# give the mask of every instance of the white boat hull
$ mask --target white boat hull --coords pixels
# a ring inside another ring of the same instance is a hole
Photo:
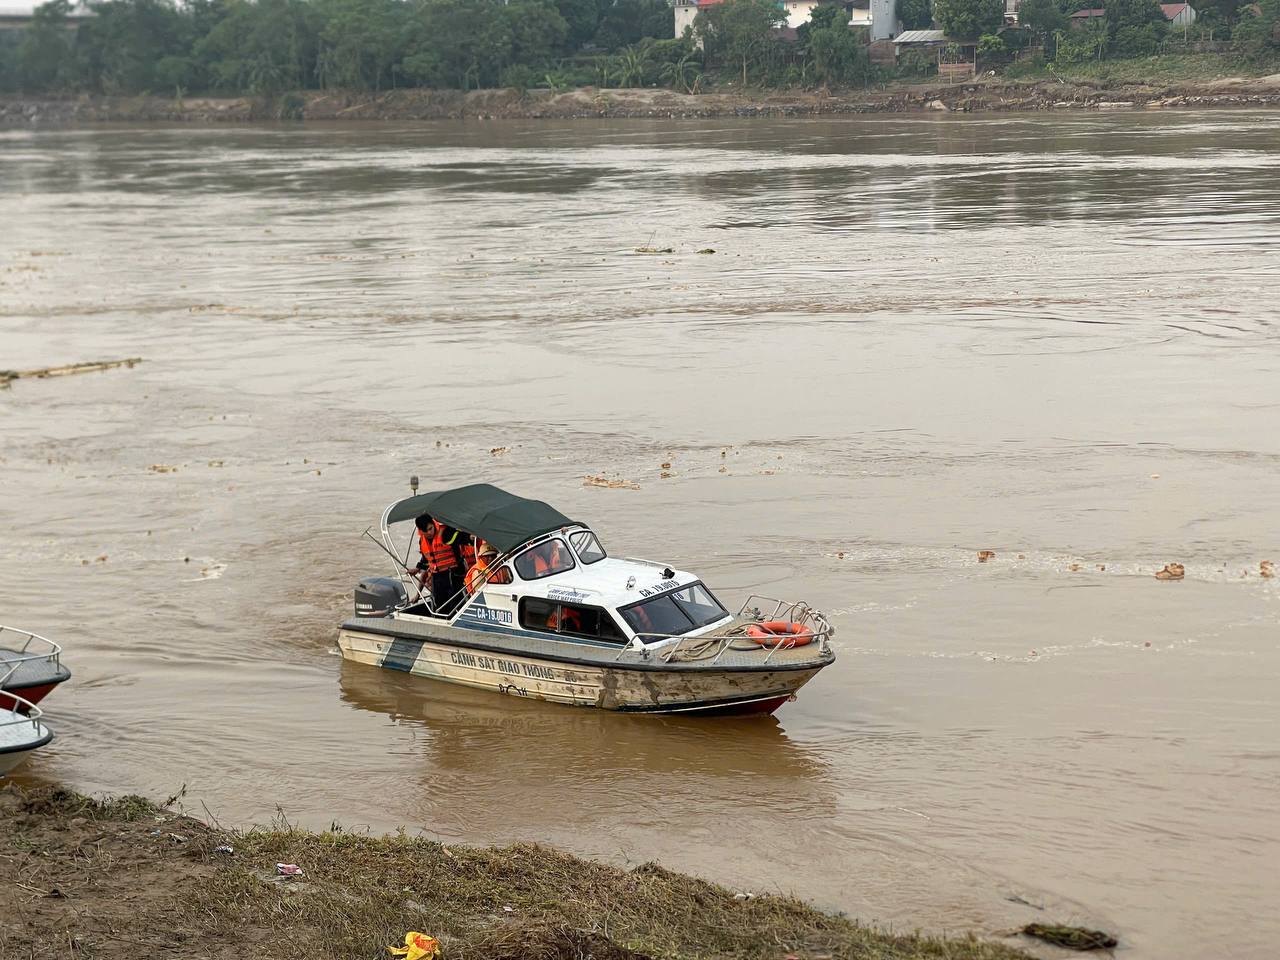
[[[346,628],[339,633],[339,647],[345,659],[369,665],[399,670],[414,675],[522,697],[569,705],[620,711],[668,713],[699,712],[769,713],[791,697],[826,664],[815,664],[811,669],[789,670],[642,669],[565,663],[509,653],[491,653],[427,639],[404,639]]]
[[[27,760],[31,753],[48,743],[52,738],[52,733],[37,719],[38,713],[32,705],[22,702],[27,709],[37,713],[37,717],[27,716],[12,709],[0,709],[0,776],[7,774]]]

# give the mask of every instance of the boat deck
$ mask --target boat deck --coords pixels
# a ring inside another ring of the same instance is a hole
[[[70,671],[54,657],[42,657],[32,658],[30,653],[21,653],[5,648],[0,648],[0,689],[17,689],[43,686],[62,682],[70,677]]]
[[[39,720],[27,717],[14,711],[0,708],[0,753],[35,747],[51,738],[49,731]]]

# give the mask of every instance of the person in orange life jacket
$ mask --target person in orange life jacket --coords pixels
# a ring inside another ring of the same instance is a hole
[[[481,540],[474,563],[465,575],[465,585],[468,593],[473,593],[484,585],[486,573],[497,556],[497,552],[493,547]]]
[[[551,540],[538,546],[533,555],[535,577],[540,577],[565,568],[569,566],[564,559],[561,545],[559,540]]]
[[[460,593],[463,586],[462,555],[460,541],[462,534],[436,521],[427,514],[417,517],[416,523],[422,557],[417,565],[419,570],[423,570],[428,578],[435,612],[443,617],[451,615],[461,598]]]
[[[573,632],[581,632],[582,628],[581,612],[577,609],[572,607],[557,606],[549,615],[547,619],[547,628]]]

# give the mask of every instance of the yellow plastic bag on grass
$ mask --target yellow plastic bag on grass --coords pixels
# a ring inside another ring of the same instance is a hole
[[[439,960],[441,953],[439,942],[436,938],[419,932],[412,931],[405,934],[404,947],[387,947],[388,951],[392,956],[403,958],[407,960]]]

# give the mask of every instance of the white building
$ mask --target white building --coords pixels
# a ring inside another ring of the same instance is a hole
[[[35,8],[42,4],[45,0],[0,0],[0,29],[24,29],[30,25],[33,19]],[[67,17],[68,26],[72,27],[94,15],[85,2],[73,3]]]
[[[819,0],[783,0],[782,4],[787,17],[786,26],[792,28],[797,28],[809,21],[811,12],[819,5]]]
[[[700,4],[698,0],[673,0],[672,7],[676,13],[676,38],[684,37],[686,29],[694,29],[694,19],[698,13],[699,6],[706,6],[721,3],[721,0],[703,0]]]
[[[843,5],[850,15],[849,24],[855,27],[869,28],[871,41],[890,39],[901,30],[896,13],[897,0],[850,0]],[[687,28],[691,28],[698,11],[724,0],[673,0],[675,26],[674,34],[677,38],[682,36]],[[822,0],[780,0],[786,19],[785,26],[792,29],[800,27],[809,21],[812,13]]]

